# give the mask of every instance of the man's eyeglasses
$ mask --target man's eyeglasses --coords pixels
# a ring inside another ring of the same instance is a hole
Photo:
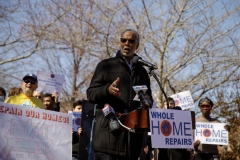
[[[136,41],[132,39],[120,38],[120,42],[125,43],[127,41],[131,43],[132,44]]]
[[[27,85],[27,83],[36,84],[36,82],[34,81],[27,80],[23,80]]]

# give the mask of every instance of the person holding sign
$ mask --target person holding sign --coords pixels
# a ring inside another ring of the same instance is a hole
[[[136,55],[135,52],[139,46],[139,34],[134,30],[128,29],[123,31],[119,40],[119,44],[120,50],[117,52],[115,57],[103,60],[97,66],[88,89],[87,90],[87,97],[89,101],[95,104],[98,104],[97,108],[96,119],[95,134],[93,142],[93,148],[95,152],[95,159],[98,160],[114,159],[129,160],[137,160],[141,152],[143,141],[143,133],[132,133],[121,129],[115,119],[117,113],[128,113],[135,110],[140,107],[140,101],[134,100],[136,93],[133,88],[133,86],[146,85],[147,87],[146,93],[152,101],[149,76],[145,68],[140,63],[133,63],[133,59]],[[105,114],[105,111],[109,111],[109,114]]]
[[[190,151],[189,151],[186,149],[161,149],[163,148],[159,149],[158,158],[158,160],[189,160],[190,158]],[[164,105],[163,108],[165,109],[182,110],[181,107],[175,105],[175,102],[173,98],[172,97],[168,97],[167,100],[168,100],[169,108],[167,107],[167,103],[168,102],[164,101]]]
[[[6,103],[13,104],[21,106],[32,107],[37,108],[44,109],[44,107],[42,101],[33,96],[33,92],[37,89],[38,85],[38,80],[36,75],[32,74],[28,74],[24,76],[21,84],[22,86],[22,93],[18,94],[19,95],[12,96],[6,99],[5,102]]]
[[[205,144],[200,144],[202,143],[198,140],[196,140],[194,144],[194,148],[195,150],[194,152],[195,156],[195,160],[218,160],[219,158],[219,153],[221,153],[221,146],[217,145]],[[200,100],[198,105],[202,113],[202,116],[196,119],[196,122],[221,123],[219,120],[210,116],[212,108],[214,104],[213,105],[213,101],[206,97]],[[227,124],[224,128],[228,131],[230,130],[228,125]]]
[[[78,158],[79,141],[79,137],[82,131],[82,129],[80,126],[77,131],[78,132],[74,132],[72,127],[72,156],[76,158]],[[84,103],[80,100],[76,101],[73,105],[73,112],[82,112],[82,103]]]
[[[60,102],[58,100],[58,92],[54,92],[53,94],[47,93],[44,94],[43,99],[43,103],[46,110],[50,110],[59,112],[60,110]]]

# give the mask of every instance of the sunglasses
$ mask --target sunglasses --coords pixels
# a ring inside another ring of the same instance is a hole
[[[36,84],[36,82],[34,81],[27,80],[23,80],[27,85],[27,83]]]
[[[136,41],[132,39],[120,38],[120,42],[125,43],[127,41],[131,43],[132,44]]]
[[[207,108],[211,108],[211,105],[198,105],[202,108],[205,108],[203,107]]]

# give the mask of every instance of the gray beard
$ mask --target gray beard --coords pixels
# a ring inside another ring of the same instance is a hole
[[[23,93],[27,95],[28,96],[32,96],[33,95],[33,91],[30,89],[28,90],[23,90]]]

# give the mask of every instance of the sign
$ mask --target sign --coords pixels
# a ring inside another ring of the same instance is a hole
[[[207,144],[224,145],[228,145],[228,131],[223,127],[227,124],[221,123],[212,123],[200,122],[196,122],[195,139],[196,140],[200,140],[202,144]]]
[[[182,110],[188,109],[194,107],[195,107],[194,102],[191,95],[190,91],[185,91],[169,96],[173,98],[175,102],[175,106],[179,106],[183,109]]]
[[[65,113],[63,113],[28,107],[13,105],[0,102],[0,129],[1,127],[0,137],[1,141],[0,146],[0,159],[13,159],[20,160],[18,159],[30,160],[37,159],[68,160],[72,160],[72,147],[71,120],[71,116]]]
[[[153,108],[149,110],[150,123],[151,137],[152,147],[155,148],[193,148],[193,139],[192,124],[191,115],[190,111],[170,110],[154,108]]]
[[[45,93],[49,93],[51,94],[57,91],[59,96],[61,94],[64,81],[64,76],[56,74],[44,72],[45,71],[39,71],[37,72],[38,82],[38,86],[37,91],[43,92]]]
[[[72,123],[73,131],[75,132],[79,131],[78,130],[81,126],[81,122],[82,112],[78,112],[68,111],[68,114],[72,115]]]

